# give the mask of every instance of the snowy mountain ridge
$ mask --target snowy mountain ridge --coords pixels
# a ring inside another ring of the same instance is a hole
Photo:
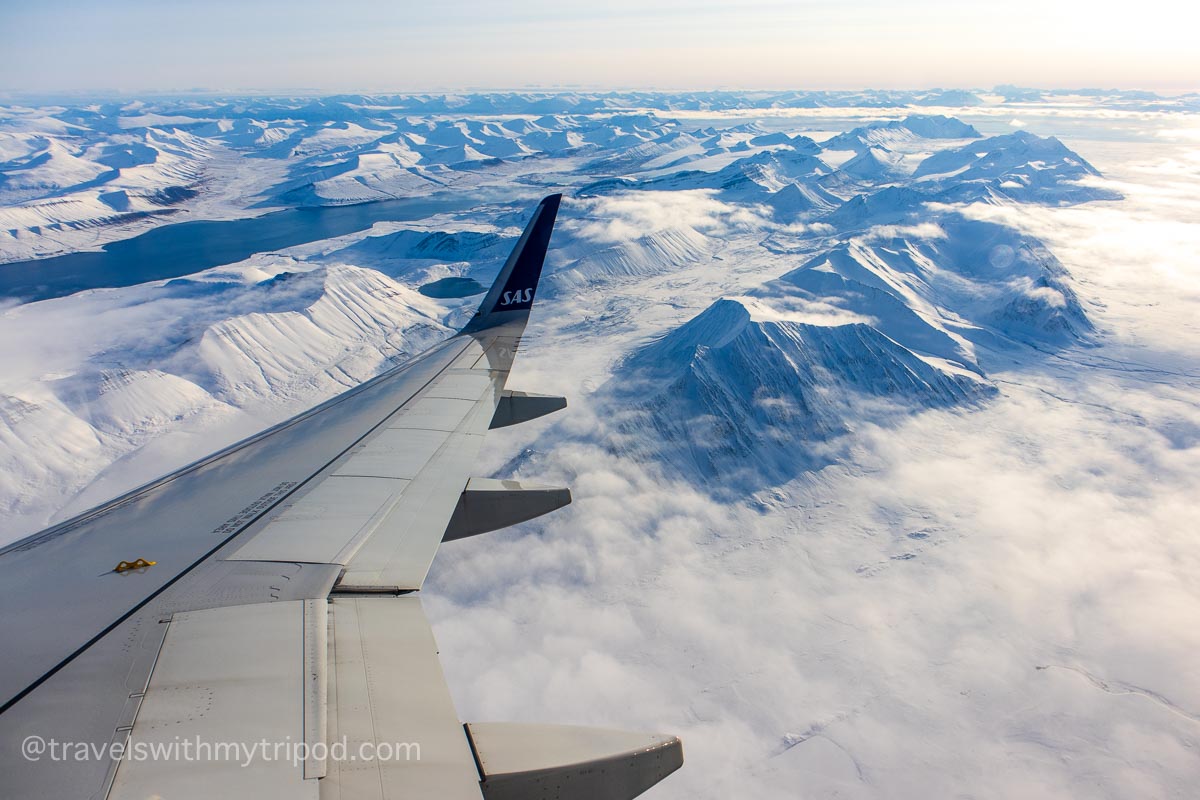
[[[833,323],[830,315],[819,321],[792,318],[751,299],[722,298],[683,326],[636,352],[618,371],[602,400],[615,418],[614,448],[637,458],[653,457],[722,496],[737,496],[796,477],[799,471],[821,468],[833,455],[827,443],[865,421],[878,424],[906,411],[970,404],[994,394],[996,390],[979,376],[942,360],[919,356],[879,331],[871,318]]]
[[[310,234],[193,274],[0,307],[0,532],[8,541],[78,512],[310,407],[440,340],[468,319],[541,195],[565,192],[537,304],[509,388],[567,396],[566,412],[489,433],[476,474],[571,486],[572,505],[513,529],[443,546],[423,595],[462,719],[535,719],[679,732],[688,747],[688,765],[656,790],[664,797],[943,797],[990,796],[1185,797],[1195,784],[1197,576],[1192,528],[1200,465],[1194,258],[1200,234],[1194,135],[1196,96],[997,90],[535,93],[40,102],[0,108],[0,259],[8,262],[101,246],[155,226],[172,243],[173,220],[236,220],[290,204]],[[330,232],[325,223],[353,200],[411,197],[355,209],[419,208]]]
[[[380,106],[342,115],[349,106],[325,102],[305,107],[303,116],[272,119],[265,105],[250,103],[235,116],[218,107],[191,126],[158,129],[162,115],[70,111],[69,141],[94,139],[73,154],[59,141],[63,128],[30,134],[36,115],[20,114],[22,133],[8,133],[1,213],[19,218],[48,199],[28,196],[36,182],[14,182],[57,158],[65,162],[52,187],[55,205],[68,208],[90,196],[116,214],[112,187],[145,169],[142,192],[194,191],[184,182],[204,173],[177,170],[181,158],[240,152],[242,164],[280,163],[288,174],[265,188],[252,182],[256,196],[297,203],[339,203],[407,192],[463,191],[492,181],[573,179],[583,216],[567,207],[545,281],[544,297],[572,297],[666,279],[678,272],[747,271],[737,294],[777,320],[705,312],[679,329],[706,331],[684,384],[665,389],[694,398],[684,411],[755,440],[798,445],[830,440],[851,431],[874,376],[879,394],[908,409],[975,403],[989,395],[978,347],[1061,346],[1088,341],[1092,328],[1060,265],[1037,241],[999,225],[964,219],[949,200],[985,189],[984,202],[1081,202],[1112,191],[1078,183],[1097,172],[1060,142],[1021,132],[988,138],[956,118],[918,114],[859,127],[819,143],[797,131],[769,133],[758,123],[692,129],[657,114],[557,115],[502,120],[400,116]],[[140,408],[154,393],[147,387],[122,423],[116,411],[92,413],[95,402],[65,406],[113,456],[137,445],[128,432],[157,430],[148,420],[182,420],[267,404],[285,408],[353,383],[457,323],[513,242],[523,211],[502,205],[477,222],[415,227],[388,225],[331,244],[298,247],[288,263],[256,257],[230,280],[175,280],[148,295],[205,308],[187,328],[171,333],[166,351],[143,345],[108,362],[115,349],[96,354],[102,366],[71,370],[76,396],[106,397],[100,386],[113,374],[143,375],[163,393],[163,409]],[[759,390],[800,410],[778,418],[751,411]],[[714,344],[713,319],[730,319],[740,333],[729,351]],[[756,374],[771,390],[734,380],[757,357],[777,368]],[[28,474],[10,488],[9,507],[19,511],[33,500]],[[691,435],[660,420],[653,422],[670,450]],[[14,441],[15,475],[32,470],[35,455]],[[591,217],[625,209],[598,240]],[[754,462],[757,447],[745,444],[726,455]],[[832,353],[861,365],[855,372],[838,371]],[[858,156],[827,162],[823,157],[849,146]],[[457,289],[418,293],[449,279]],[[703,472],[717,467],[707,456],[692,464]],[[18,391],[13,402],[42,402]],[[916,377],[896,383],[900,371]]]

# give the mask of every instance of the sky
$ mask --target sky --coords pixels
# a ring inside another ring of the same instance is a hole
[[[920,0],[905,3],[808,0],[715,3],[680,0],[540,1],[442,0],[435,2],[281,0],[192,2],[49,0],[37,3],[0,3],[0,92],[237,90],[384,91],[547,88],[984,88],[1006,83],[1051,88],[1091,86],[1146,89],[1169,94],[1200,90],[1200,52],[1191,40],[1190,26],[1178,24],[1177,2],[1145,0],[1135,6],[1105,2],[1014,0],[1002,4]]]

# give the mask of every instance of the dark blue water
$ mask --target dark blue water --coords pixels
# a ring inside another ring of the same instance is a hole
[[[420,286],[418,290],[421,294],[434,298],[443,299],[461,298],[483,293],[488,289],[472,278],[458,277],[446,277]]]
[[[368,229],[375,222],[417,220],[438,213],[466,209],[481,203],[480,195],[454,194],[347,205],[289,209],[251,218],[221,221],[193,221],[162,226],[137,236],[108,244],[99,252],[86,252],[0,265],[0,296],[30,301],[61,297],[86,289],[128,286],[150,281],[177,277],[245,259],[256,253],[285,248]]]

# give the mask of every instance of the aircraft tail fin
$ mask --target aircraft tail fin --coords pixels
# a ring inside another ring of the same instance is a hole
[[[562,194],[555,194],[542,199],[526,228],[474,316],[461,333],[475,332],[527,317],[533,303]]]

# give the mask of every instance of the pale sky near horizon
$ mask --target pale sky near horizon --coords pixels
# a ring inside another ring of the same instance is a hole
[[[1200,90],[1200,53],[1175,1],[1145,0],[1135,5],[1077,0],[1012,0],[998,4],[924,0],[905,3],[759,0],[743,3],[672,0],[517,1],[504,4],[479,0],[412,2],[290,0],[167,2],[156,0],[49,0],[19,5],[0,1],[0,92],[299,89],[337,91],[557,88],[981,88],[1007,83],[1047,88],[1080,87],[1142,88],[1169,94]]]

